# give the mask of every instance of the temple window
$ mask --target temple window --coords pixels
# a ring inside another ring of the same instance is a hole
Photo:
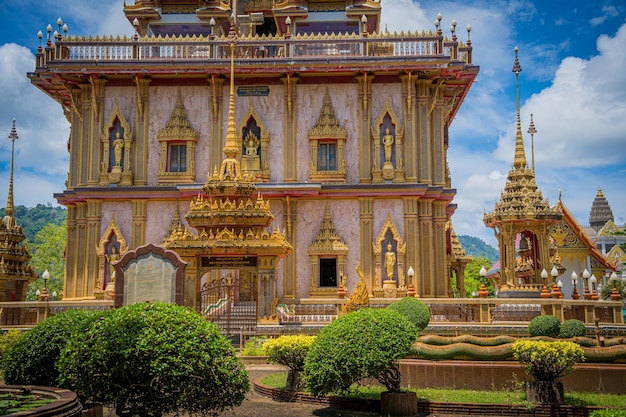
[[[332,287],[335,288],[338,286],[337,262],[337,258],[319,258],[319,287],[322,288]]]
[[[319,143],[318,146],[318,167],[317,167],[319,171],[335,171],[337,168],[337,162],[336,157],[337,147],[336,143]]]
[[[165,128],[158,132],[158,140],[160,144],[160,156],[158,176],[158,184],[167,184],[190,183],[195,182],[195,166],[194,162],[195,154],[195,146],[198,139],[198,133],[192,129],[191,124],[187,118],[185,109],[179,92],[175,106]]]
[[[338,119],[336,118],[330,97],[327,92],[324,98],[323,104],[317,122],[309,131],[309,140],[311,157],[310,176],[311,181],[330,183],[345,183],[346,179],[346,163],[344,154],[344,150],[347,137],[347,130],[340,126]]]
[[[173,143],[169,145],[169,159],[168,172],[186,172],[186,154],[187,150],[185,144]]]

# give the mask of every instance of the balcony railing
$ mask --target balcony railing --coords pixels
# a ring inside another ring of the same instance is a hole
[[[300,63],[310,61],[321,61],[329,64],[348,61],[361,62],[391,61],[406,62],[429,62],[435,60],[444,63],[455,63],[472,65],[472,46],[434,34],[393,33],[383,34],[306,35],[259,37],[243,37],[236,40],[234,53],[238,63],[270,61],[288,63]],[[106,37],[79,37],[58,38],[37,53],[37,67],[44,67],[52,63],[88,62],[113,63],[138,61],[143,62],[196,62],[219,61],[229,59],[231,54],[230,40],[225,37],[181,37],[159,37],[134,38]]]

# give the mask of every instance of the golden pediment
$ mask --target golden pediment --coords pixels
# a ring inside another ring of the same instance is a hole
[[[159,141],[170,140],[174,139],[181,140],[191,140],[196,141],[199,135],[191,126],[191,124],[187,117],[186,111],[182,102],[180,91],[179,90],[176,103],[165,128],[159,131],[157,135]]]
[[[315,124],[309,131],[308,135],[310,139],[337,138],[347,138],[347,129],[341,127],[339,121],[336,116],[328,91],[326,91],[320,113]]]
[[[319,231],[315,239],[308,249],[310,254],[325,254],[348,253],[348,245],[342,241],[336,231],[335,226],[332,220],[329,207],[326,206],[325,214]]]

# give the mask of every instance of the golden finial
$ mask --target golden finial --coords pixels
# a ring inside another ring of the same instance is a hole
[[[517,114],[516,129],[516,140],[514,162],[514,167],[517,169],[521,169],[525,168],[527,164],[523,142],[521,129],[520,106],[519,81],[519,74],[522,70],[521,66],[518,59],[518,47],[516,46],[514,50],[515,52],[515,62],[512,70],[515,74],[516,78],[516,110]]]
[[[533,172],[535,171],[534,154],[534,134],[538,132],[537,131],[534,125],[533,116],[532,112],[530,115],[531,119],[527,133],[528,132],[531,136],[531,148],[532,168]]]
[[[600,198],[603,197],[603,193],[600,186],[598,188],[597,196],[595,196]]]
[[[9,187],[8,194],[7,203],[5,211],[5,215],[12,217],[14,213],[13,190],[13,183],[14,161],[14,146],[15,140],[19,138],[16,131],[15,122],[15,118],[13,118],[12,123],[12,128],[8,137],[12,142],[11,162],[10,173]]]

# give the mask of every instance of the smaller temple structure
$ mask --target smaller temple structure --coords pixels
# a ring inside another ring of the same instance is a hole
[[[12,141],[9,187],[5,215],[0,224],[0,301],[24,301],[26,297],[26,289],[29,283],[34,281],[37,277],[33,267],[29,263],[31,256],[28,248],[23,242],[25,238],[22,227],[18,225],[14,217],[13,182],[15,141],[18,137],[15,125],[15,118],[8,138]]]
[[[493,229],[499,245],[501,273],[498,292],[500,297],[538,297],[543,284],[541,274],[544,269],[549,271],[553,268],[550,263],[549,242],[551,227],[562,219],[562,214],[551,207],[538,188],[536,182],[534,168],[528,168],[521,129],[519,90],[519,74],[522,70],[518,58],[518,49],[515,48],[515,62],[513,68],[516,78],[516,93],[517,115],[515,153],[513,165],[507,177],[507,183],[499,201],[492,212],[484,214],[484,224]],[[534,125],[531,130],[535,132]]]

